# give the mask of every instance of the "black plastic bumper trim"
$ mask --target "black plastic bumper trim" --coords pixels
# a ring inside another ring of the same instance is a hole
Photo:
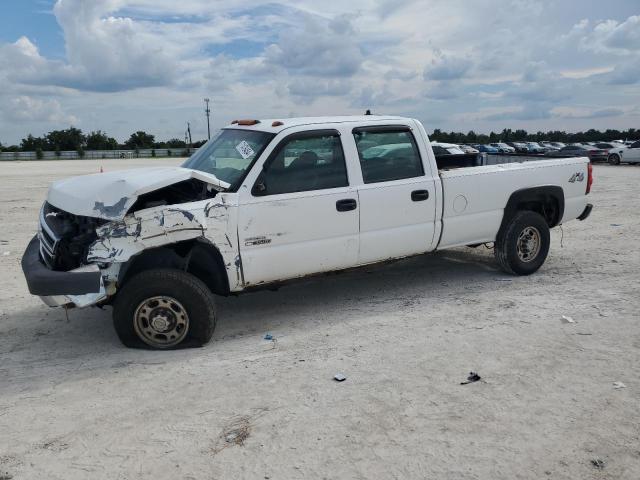
[[[41,260],[39,254],[39,241],[36,235],[29,243],[23,255],[21,263],[30,294],[41,296],[68,295],[80,295],[100,292],[100,286],[101,272],[63,272],[50,270]]]
[[[593,205],[591,204],[587,204],[584,210],[579,217],[576,218],[581,221],[582,221],[588,218],[590,215],[593,208]]]

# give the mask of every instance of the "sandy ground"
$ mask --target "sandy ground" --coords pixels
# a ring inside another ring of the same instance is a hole
[[[111,326],[110,309],[65,311],[47,308],[27,292],[19,264],[22,251],[36,228],[37,213],[49,181],[69,175],[136,166],[136,161],[117,161],[1,162],[0,167],[0,267],[3,279],[0,291],[0,479],[352,479],[640,479],[640,282],[638,166],[596,166],[591,219],[565,225],[562,249],[560,229],[553,230],[551,254],[541,272],[528,278],[508,277],[497,270],[490,250],[459,249],[402,261],[386,266],[306,281],[277,291],[219,300],[220,320],[213,340],[206,348],[169,352],[129,350],[121,346]],[[471,369],[480,373],[483,381],[461,386]],[[139,165],[178,163],[174,160],[137,161]],[[342,384],[331,379],[339,371],[348,377]],[[562,323],[561,314],[575,318],[576,324]],[[623,382],[627,388],[614,389],[613,382]],[[262,339],[269,331],[276,341]]]

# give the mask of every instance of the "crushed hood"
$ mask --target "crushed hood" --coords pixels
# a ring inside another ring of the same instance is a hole
[[[220,180],[212,174],[180,167],[150,167],[79,176],[53,182],[49,189],[47,201],[54,206],[65,211],[78,215],[113,220],[123,219],[131,207],[141,195],[163,188],[170,185],[194,178],[209,184],[216,190],[221,191],[228,188],[229,184]]]

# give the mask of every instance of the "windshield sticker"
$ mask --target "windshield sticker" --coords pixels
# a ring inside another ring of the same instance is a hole
[[[255,153],[251,147],[247,142],[243,140],[235,147],[236,149],[239,153],[245,160],[254,155],[255,155]]]

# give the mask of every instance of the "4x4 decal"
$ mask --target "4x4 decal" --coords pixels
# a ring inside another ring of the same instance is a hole
[[[584,173],[580,172],[577,172],[572,175],[569,180],[569,183],[575,183],[576,181],[580,182],[584,181]]]

